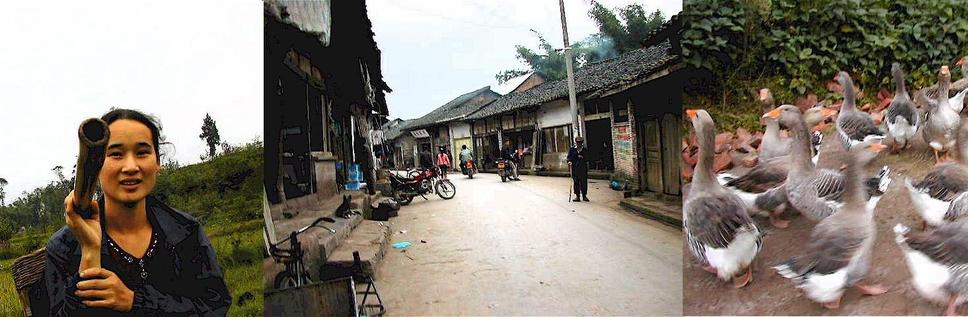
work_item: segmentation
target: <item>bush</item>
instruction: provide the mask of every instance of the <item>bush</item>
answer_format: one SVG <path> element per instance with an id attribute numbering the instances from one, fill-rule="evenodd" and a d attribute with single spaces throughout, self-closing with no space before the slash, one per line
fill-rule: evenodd
<path id="1" fill-rule="evenodd" d="M 780 78 L 780 88 L 773 93 L 800 95 L 808 93 L 830 96 L 824 85 L 839 70 L 849 71 L 859 87 L 876 90 L 890 85 L 890 64 L 898 61 L 908 73 L 908 83 L 913 87 L 921 87 L 936 82 L 938 67 L 952 62 L 956 57 L 968 53 L 968 0 L 933 0 L 869 1 L 843 0 L 809 1 L 777 0 L 772 2 L 760 0 L 687 0 L 684 4 L 683 57 L 687 64 L 708 73 L 711 82 L 706 90 L 695 93 L 710 96 L 722 93 L 724 105 L 731 95 L 743 95 L 749 87 L 738 83 L 773 78 Z"/>

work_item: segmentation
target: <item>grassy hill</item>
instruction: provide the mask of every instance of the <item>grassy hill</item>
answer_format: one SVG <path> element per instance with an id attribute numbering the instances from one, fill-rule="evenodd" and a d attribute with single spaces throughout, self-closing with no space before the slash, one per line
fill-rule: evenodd
<path id="1" fill-rule="evenodd" d="M 231 149 L 213 159 L 200 163 L 181 167 L 174 165 L 166 166 L 159 175 L 154 194 L 171 206 L 189 213 L 199 219 L 215 248 L 219 262 L 223 269 L 233 300 L 228 316 L 263 316 L 261 252 L 263 245 L 261 234 L 262 223 L 261 216 L 263 147 L 261 143 L 253 143 Z M 63 210 L 38 211 L 33 207 L 45 205 L 34 201 L 42 201 L 47 197 L 54 200 L 59 194 L 61 203 L 66 194 L 62 188 L 69 188 L 60 181 L 34 191 L 35 195 L 21 199 L 9 206 L 0 207 L 0 216 L 9 219 L 21 219 L 8 226 L 25 228 L 6 241 L 0 242 L 0 316 L 21 316 L 22 311 L 13 283 L 9 268 L 15 258 L 45 245 L 51 234 L 63 225 Z"/>

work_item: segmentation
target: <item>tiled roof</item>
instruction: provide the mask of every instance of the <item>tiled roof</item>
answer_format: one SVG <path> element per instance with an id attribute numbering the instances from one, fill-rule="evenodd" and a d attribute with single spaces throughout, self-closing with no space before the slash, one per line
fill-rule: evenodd
<path id="1" fill-rule="evenodd" d="M 577 70 L 575 76 L 576 95 L 580 95 L 600 90 L 614 88 L 647 76 L 678 58 L 670 51 L 671 45 L 666 41 L 656 45 L 635 50 L 611 59 L 587 65 Z M 550 81 L 522 92 L 507 94 L 468 116 L 464 119 L 476 120 L 495 115 L 568 97 L 567 79 Z"/>
<path id="2" fill-rule="evenodd" d="M 490 89 L 490 85 L 471 92 L 469 92 L 457 97 L 420 118 L 414 119 L 412 123 L 408 122 L 408 129 L 417 129 L 433 125 L 462 119 L 467 115 L 476 111 L 489 102 L 491 100 L 481 101 L 475 100 L 475 97 L 484 94 L 492 94 L 495 96 L 501 96 Z"/>

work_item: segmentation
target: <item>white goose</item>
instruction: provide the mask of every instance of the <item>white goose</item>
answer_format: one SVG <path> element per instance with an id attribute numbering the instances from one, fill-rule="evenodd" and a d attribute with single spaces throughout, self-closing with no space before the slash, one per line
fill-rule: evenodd
<path id="1" fill-rule="evenodd" d="M 893 148 L 895 151 L 906 148 L 910 145 L 921 123 L 921 116 L 905 87 L 904 74 L 899 63 L 892 63 L 892 74 L 896 85 L 894 98 L 885 113 L 885 120 L 887 124 L 888 134 L 894 139 Z"/>
<path id="2" fill-rule="evenodd" d="M 793 280 L 797 288 L 803 289 L 807 297 L 829 309 L 839 308 L 841 296 L 847 287 L 855 286 L 865 294 L 872 295 L 882 294 L 886 291 L 877 285 L 864 285 L 859 283 L 867 274 L 876 231 L 875 223 L 873 219 L 874 212 L 865 206 L 865 186 L 861 174 L 863 165 L 875 156 L 884 146 L 879 143 L 866 141 L 856 144 L 848 153 L 848 164 L 846 172 L 846 201 L 839 211 L 819 222 L 812 232 L 807 246 L 802 255 L 790 259 L 774 267 L 781 276 Z"/>
<path id="3" fill-rule="evenodd" d="M 912 284 L 919 294 L 930 301 L 940 304 L 948 304 L 944 315 L 951 316 L 957 315 L 956 307 L 968 299 L 968 222 L 960 221 L 952 223 L 946 223 L 931 231 L 925 232 L 911 232 L 905 225 L 897 224 L 894 228 L 897 242 L 903 253 L 912 276 Z"/>
<path id="4" fill-rule="evenodd" d="M 728 191 L 716 182 L 713 166 L 715 127 L 710 115 L 705 110 L 687 110 L 687 115 L 692 122 L 699 144 L 699 160 L 687 199 L 683 204 L 684 224 L 687 240 L 690 250 L 706 270 L 715 274 L 724 281 L 732 280 L 735 288 L 746 286 L 752 280 L 751 264 L 761 248 L 761 234 L 755 223 L 750 217 L 742 200 L 734 194 Z"/>
<path id="5" fill-rule="evenodd" d="M 905 186 L 908 190 L 913 206 L 923 220 L 923 230 L 928 226 L 938 226 L 945 222 L 949 222 L 960 218 L 968 214 L 968 124 L 962 124 L 957 131 L 955 146 L 957 151 L 956 161 L 943 163 L 935 166 L 921 181 L 915 184 L 909 179 L 905 179 Z"/>
<path id="6" fill-rule="evenodd" d="M 935 152 L 936 162 L 940 163 L 947 159 L 948 151 L 954 146 L 955 140 L 955 135 L 961 120 L 959 114 L 951 107 L 948 99 L 944 98 L 940 98 L 937 103 L 933 102 L 928 103 L 929 107 L 928 116 L 923 128 L 922 133 L 924 139 Z M 939 74 L 939 93 L 945 96 L 948 92 L 950 83 L 950 73 L 946 65 L 941 67 Z M 944 153 L 944 159 L 939 154 L 939 153 Z"/>

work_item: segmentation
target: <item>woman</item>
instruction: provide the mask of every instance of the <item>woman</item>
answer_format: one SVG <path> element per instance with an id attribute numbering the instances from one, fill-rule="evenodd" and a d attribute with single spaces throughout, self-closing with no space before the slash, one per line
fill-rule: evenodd
<path id="1" fill-rule="evenodd" d="M 439 147 L 439 153 L 437 157 L 437 164 L 440 169 L 442 178 L 447 180 L 447 172 L 450 165 L 451 165 L 449 156 L 447 155 L 445 147 Z"/>
<path id="2" fill-rule="evenodd" d="M 189 215 L 169 207 L 150 196 L 160 169 L 159 128 L 155 121 L 139 112 L 125 109 L 115 109 L 101 117 L 108 125 L 110 133 L 103 166 L 98 176 L 103 198 L 98 202 L 91 201 L 92 219 L 84 219 L 75 211 L 73 191 L 65 200 L 66 227 L 55 233 L 48 243 L 45 275 L 50 303 L 51 315 L 64 316 L 162 315 L 167 316 L 225 316 L 231 303 L 231 298 L 211 244 L 199 223 Z"/>

